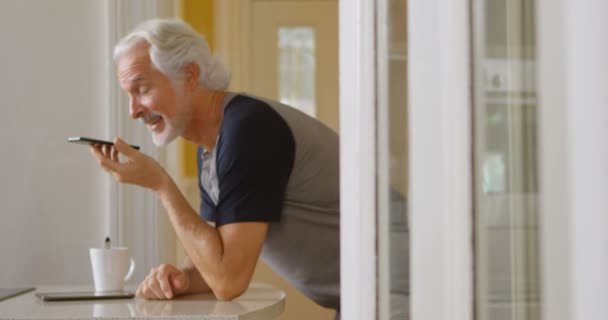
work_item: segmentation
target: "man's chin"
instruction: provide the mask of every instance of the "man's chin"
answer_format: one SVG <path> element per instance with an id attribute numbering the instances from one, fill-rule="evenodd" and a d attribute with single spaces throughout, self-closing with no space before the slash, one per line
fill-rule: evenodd
<path id="1" fill-rule="evenodd" d="M 179 136 L 176 134 L 168 135 L 158 134 L 160 135 L 153 134 L 152 139 L 154 144 L 158 147 L 162 147 L 166 146 L 176 139 Z"/>

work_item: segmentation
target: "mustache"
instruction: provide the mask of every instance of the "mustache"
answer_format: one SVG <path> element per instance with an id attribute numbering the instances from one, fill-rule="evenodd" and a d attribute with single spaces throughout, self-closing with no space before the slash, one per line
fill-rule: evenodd
<path id="1" fill-rule="evenodd" d="M 160 117 L 162 117 L 162 114 L 158 112 L 151 112 L 143 115 L 140 119 L 144 124 L 152 123 Z"/>

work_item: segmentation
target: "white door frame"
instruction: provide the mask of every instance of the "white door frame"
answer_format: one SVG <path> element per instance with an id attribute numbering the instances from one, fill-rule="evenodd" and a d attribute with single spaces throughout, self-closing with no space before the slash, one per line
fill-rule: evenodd
<path id="1" fill-rule="evenodd" d="M 543 314 L 544 319 L 565 320 L 608 319 L 607 289 L 608 282 L 608 38 L 605 33 L 608 28 L 608 2 L 588 0 L 538 0 L 537 7 L 538 22 L 540 94 L 541 188 L 542 193 L 541 210 L 541 234 Z"/>
<path id="2" fill-rule="evenodd" d="M 375 79 L 375 24 L 374 1 L 364 0 L 341 0 L 339 4 L 340 59 L 340 152 L 341 244 L 341 319 L 360 320 L 377 319 L 376 246 L 376 153 L 375 134 L 376 130 L 375 109 L 376 88 Z"/>
<path id="3" fill-rule="evenodd" d="M 470 123 L 471 103 L 469 81 L 469 7 L 467 0 L 413 0 L 408 3 L 409 67 L 410 186 L 409 213 L 411 225 L 411 319 L 459 319 L 468 320 L 472 318 L 472 295 L 471 180 L 471 128 Z M 386 310 L 379 310 L 376 250 L 376 169 L 376 70 L 375 3 L 367 0 L 340 1 L 340 51 L 341 187 L 341 266 L 342 318 L 347 319 L 376 319 L 387 314 Z M 381 302 L 381 308 L 386 308 L 386 302 Z M 389 252 L 384 247 L 379 252 Z"/>
<path id="4" fill-rule="evenodd" d="M 608 143 L 608 39 L 602 31 L 608 29 L 608 5 L 605 1 L 539 0 L 537 10 L 538 19 L 540 99 L 541 190 L 542 194 L 541 224 L 543 295 L 543 319 L 608 319 L 608 306 L 605 291 L 608 285 Z M 408 9 L 410 110 L 410 212 L 412 245 L 411 292 L 411 319 L 473 319 L 472 286 L 471 133 L 471 107 L 469 69 L 469 2 L 462 0 L 410 0 Z M 347 319 L 378 319 L 377 302 L 372 297 L 378 296 L 375 274 L 375 220 L 369 210 L 374 210 L 376 185 L 372 176 L 376 167 L 374 138 L 375 130 L 373 107 L 375 102 L 373 6 L 366 0 L 341 1 L 340 11 L 341 85 L 341 125 L 342 209 L 343 214 L 342 227 L 342 313 Z"/>
<path id="5" fill-rule="evenodd" d="M 175 245 L 175 236 L 171 233 L 170 224 L 163 209 L 155 195 L 150 191 L 143 188 L 120 184 L 108 175 L 107 184 L 110 205 L 105 228 L 115 244 L 129 247 L 130 253 L 136 262 L 137 266 L 132 282 L 136 283 L 143 280 L 149 269 L 163 262 L 172 262 Z M 175 1 L 151 0 L 132 0 L 128 1 L 110 0 L 104 5 L 107 22 L 106 46 L 107 82 L 106 92 L 109 98 L 106 137 L 111 138 L 117 135 L 140 145 L 142 152 L 158 160 L 164 166 L 166 155 L 164 149 L 159 149 L 153 144 L 148 131 L 140 122 L 131 120 L 128 115 L 128 99 L 119 86 L 115 72 L 115 65 L 112 58 L 112 52 L 115 44 L 134 27 L 142 21 L 153 18 L 175 16 Z"/>
<path id="6" fill-rule="evenodd" d="M 472 270 L 472 204 L 471 111 L 470 23 L 469 0 L 410 0 L 408 5 L 409 71 L 410 181 L 411 261 L 411 319 L 471 320 L 473 315 Z"/>

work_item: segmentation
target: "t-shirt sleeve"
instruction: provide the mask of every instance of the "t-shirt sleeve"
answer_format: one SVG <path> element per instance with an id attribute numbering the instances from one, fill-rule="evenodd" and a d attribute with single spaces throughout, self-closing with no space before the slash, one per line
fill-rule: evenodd
<path id="1" fill-rule="evenodd" d="M 210 206 L 207 197 L 203 197 L 203 215 L 207 220 L 215 221 L 217 227 L 226 224 L 240 222 L 271 222 L 280 220 L 286 188 L 293 167 L 295 152 L 295 144 L 292 132 L 282 117 L 268 105 L 258 100 L 238 95 L 225 109 L 221 132 L 217 147 L 217 171 L 219 187 L 219 197 L 216 206 Z"/>

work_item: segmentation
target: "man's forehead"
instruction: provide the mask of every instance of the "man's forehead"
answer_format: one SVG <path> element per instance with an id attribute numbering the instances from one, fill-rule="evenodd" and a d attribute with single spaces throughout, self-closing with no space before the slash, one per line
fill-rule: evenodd
<path id="1" fill-rule="evenodd" d="M 142 52 L 138 50 L 132 50 L 127 51 L 118 59 L 117 64 L 117 73 L 120 78 L 126 81 L 133 82 L 141 80 L 145 76 L 149 73 L 152 65 L 150 58 L 147 51 Z"/>

